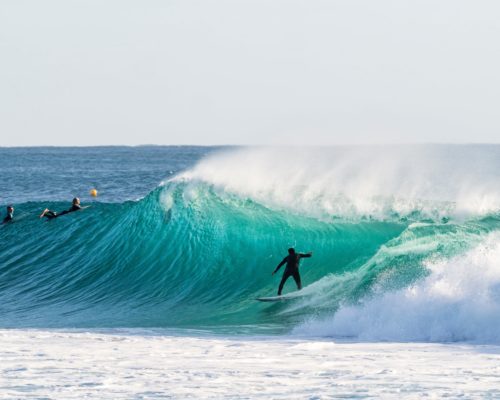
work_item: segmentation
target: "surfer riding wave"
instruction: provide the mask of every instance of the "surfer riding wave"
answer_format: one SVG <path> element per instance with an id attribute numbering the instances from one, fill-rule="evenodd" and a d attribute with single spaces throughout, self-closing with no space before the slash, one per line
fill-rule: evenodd
<path id="1" fill-rule="evenodd" d="M 301 290 L 302 286 L 301 281 L 299 270 L 299 263 L 301 258 L 308 258 L 312 256 L 312 252 L 306 253 L 296 253 L 294 248 L 289 248 L 288 251 L 289 254 L 280 262 L 272 274 L 273 276 L 286 262 L 286 266 L 281 280 L 278 291 L 278 296 L 281 296 L 282 290 L 285 283 L 288 278 L 292 276 L 296 283 L 298 290 Z"/>

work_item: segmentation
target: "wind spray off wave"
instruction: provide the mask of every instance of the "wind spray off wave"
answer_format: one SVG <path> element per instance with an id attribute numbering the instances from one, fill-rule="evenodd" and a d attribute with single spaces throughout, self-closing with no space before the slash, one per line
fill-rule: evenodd
<path id="1" fill-rule="evenodd" d="M 313 148 L 260 148 L 232 151 L 207 158 L 190 171 L 180 175 L 178 179 L 207 182 L 224 191 L 234 193 L 270 206 L 322 218 L 371 218 L 382 220 L 415 215 L 438 219 L 442 216 L 482 215 L 498 212 L 500 201 L 499 150 L 498 146 L 421 146 L 384 146 Z"/>
<path id="2" fill-rule="evenodd" d="M 310 321 L 325 321 L 372 299 L 400 292 L 433 278 L 435 265 L 452 265 L 487 240 L 498 240 L 494 233 L 500 229 L 498 175 L 500 149 L 485 147 L 416 146 L 314 149 L 239 149 L 216 154 L 164 183 L 140 201 L 109 204 L 94 204 L 91 213 L 83 212 L 46 223 L 27 218 L 0 231 L 0 240 L 12 244 L 0 252 L 0 322 L 2 326 L 184 327 L 258 331 L 271 327 L 278 331 L 295 330 L 310 335 L 362 335 L 368 328 L 345 330 L 318 328 Z M 255 302 L 254 298 L 275 294 L 279 278 L 273 280 L 269 275 L 291 245 L 305 251 L 314 250 L 314 257 L 301 267 L 304 288 L 292 302 L 269 306 Z M 46 206 L 57 209 L 64 205 L 34 202 L 20 205 L 32 214 Z M 437 336 L 422 336 L 422 340 L 434 340 Z M 295 289 L 290 282 L 284 292 Z"/>

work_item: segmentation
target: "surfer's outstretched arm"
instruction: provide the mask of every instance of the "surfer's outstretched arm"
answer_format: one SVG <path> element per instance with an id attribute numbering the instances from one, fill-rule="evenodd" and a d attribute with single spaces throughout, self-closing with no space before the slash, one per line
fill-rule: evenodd
<path id="1" fill-rule="evenodd" d="M 274 275 L 281 267 L 283 265 L 287 262 L 287 257 L 285 257 L 276 268 L 273 272 L 272 275 Z"/>
<path id="2" fill-rule="evenodd" d="M 308 258 L 312 257 L 312 254 L 314 253 L 310 252 L 308 253 L 299 253 L 299 256 L 302 258 Z"/>

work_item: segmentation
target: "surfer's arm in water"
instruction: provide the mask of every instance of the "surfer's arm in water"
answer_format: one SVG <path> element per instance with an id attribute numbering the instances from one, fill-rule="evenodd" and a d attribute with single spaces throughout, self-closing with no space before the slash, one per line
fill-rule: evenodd
<path id="1" fill-rule="evenodd" d="M 314 253 L 310 252 L 308 253 L 299 253 L 299 257 L 302 258 L 308 258 L 312 257 L 312 254 Z"/>
<path id="2" fill-rule="evenodd" d="M 281 261 L 273 272 L 272 275 L 274 275 L 281 267 L 282 266 L 287 262 L 288 258 L 288 256 L 286 257 Z"/>

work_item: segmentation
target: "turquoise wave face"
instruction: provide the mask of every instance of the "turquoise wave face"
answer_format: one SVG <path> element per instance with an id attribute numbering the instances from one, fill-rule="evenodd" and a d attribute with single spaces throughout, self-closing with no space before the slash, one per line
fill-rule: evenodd
<path id="1" fill-rule="evenodd" d="M 249 329 L 287 329 L 309 317 L 330 313 L 345 304 L 354 304 L 376 293 L 409 286 L 426 275 L 425 262 L 430 259 L 451 257 L 467 250 L 490 232 L 500 229 L 500 216 L 492 215 L 463 222 L 424 219 L 417 213 L 380 220 L 361 218 L 355 221 L 338 218 L 319 219 L 266 207 L 254 201 L 215 190 L 212 186 L 203 183 L 169 182 L 139 201 L 114 204 L 94 204 L 91 208 L 50 221 L 40 220 L 36 217 L 47 204 L 33 202 L 17 206 L 16 222 L 0 228 L 0 326 L 5 327 L 179 327 L 244 330 Z M 281 274 L 272 277 L 271 273 L 292 245 L 300 251 L 314 251 L 314 258 L 302 260 L 301 271 L 304 288 L 296 298 L 285 303 L 263 304 L 255 301 L 255 297 L 275 295 Z M 50 203 L 49 208 L 58 210 L 68 208 L 66 203 Z M 295 291 L 294 283 L 291 279 L 285 287 L 285 292 Z"/>

